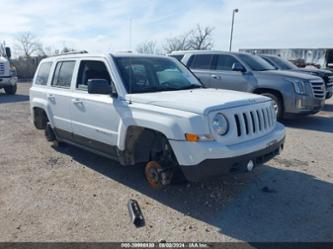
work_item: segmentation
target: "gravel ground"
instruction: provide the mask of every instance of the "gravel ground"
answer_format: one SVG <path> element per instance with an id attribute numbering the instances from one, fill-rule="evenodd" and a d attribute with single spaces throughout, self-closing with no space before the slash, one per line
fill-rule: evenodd
<path id="1" fill-rule="evenodd" d="M 42 131 L 36 130 L 31 122 L 29 110 L 28 83 L 21 83 L 15 96 L 0 95 L 0 241 L 206 241 L 333 241 L 333 100 L 328 101 L 324 110 L 316 115 L 292 121 L 285 122 L 287 133 L 285 149 L 282 155 L 272 160 L 262 167 L 257 168 L 255 173 L 229 176 L 202 183 L 171 186 L 161 191 L 150 189 L 145 182 L 142 167 L 125 168 L 112 161 L 71 146 L 58 149 L 54 148 L 45 139 Z M 146 226 L 136 229 L 130 222 L 127 207 L 128 198 L 134 198 L 138 200 L 146 220 Z"/>

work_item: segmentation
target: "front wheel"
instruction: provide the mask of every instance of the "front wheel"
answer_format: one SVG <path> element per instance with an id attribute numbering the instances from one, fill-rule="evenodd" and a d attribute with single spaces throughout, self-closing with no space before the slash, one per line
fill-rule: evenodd
<path id="1" fill-rule="evenodd" d="M 326 99 L 328 99 L 332 97 L 333 93 L 331 92 L 327 92 L 326 97 Z"/>
<path id="2" fill-rule="evenodd" d="M 282 118 L 284 113 L 283 112 L 283 108 L 281 99 L 275 95 L 271 93 L 262 93 L 261 95 L 268 97 L 272 99 L 273 105 L 277 119 L 281 119 Z"/>
<path id="3" fill-rule="evenodd" d="M 4 87 L 5 93 L 9 95 L 14 95 L 16 93 L 17 89 L 17 85 L 15 84 L 16 85 L 6 86 Z"/>

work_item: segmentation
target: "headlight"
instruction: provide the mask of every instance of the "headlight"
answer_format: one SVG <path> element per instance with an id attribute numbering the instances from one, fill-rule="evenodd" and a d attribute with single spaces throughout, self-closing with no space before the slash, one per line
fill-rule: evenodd
<path id="1" fill-rule="evenodd" d="M 213 128 L 216 133 L 222 136 L 223 135 L 224 135 L 228 132 L 228 128 L 229 128 L 228 122 L 224 115 L 220 113 L 217 113 L 213 119 L 212 124 L 212 126 Z"/>
<path id="2" fill-rule="evenodd" d="M 295 91 L 298 94 L 304 94 L 305 92 L 305 85 L 303 81 L 295 80 L 297 81 L 292 81 Z"/>

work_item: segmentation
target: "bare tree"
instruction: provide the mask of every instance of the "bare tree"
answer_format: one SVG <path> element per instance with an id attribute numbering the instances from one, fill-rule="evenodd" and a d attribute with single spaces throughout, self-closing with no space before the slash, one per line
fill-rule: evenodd
<path id="1" fill-rule="evenodd" d="M 188 39 L 191 33 L 191 31 L 180 36 L 174 37 L 166 40 L 165 44 L 163 46 L 165 52 L 167 53 L 171 53 L 172 51 L 187 50 L 191 49 Z"/>
<path id="2" fill-rule="evenodd" d="M 159 52 L 159 50 L 155 41 L 145 41 L 137 46 L 136 50 L 138 53 L 149 54 L 158 54 Z"/>
<path id="3" fill-rule="evenodd" d="M 212 34 L 214 28 L 210 27 L 205 27 L 203 28 L 199 25 L 198 24 L 195 28 L 188 32 L 180 36 L 174 37 L 166 40 L 166 41 L 163 47 L 166 53 L 171 53 L 172 51 L 187 50 L 208 50 L 212 48 L 213 47 Z"/>
<path id="4" fill-rule="evenodd" d="M 189 40 L 188 42 L 191 49 L 198 50 L 208 50 L 212 48 L 213 46 L 212 37 L 212 33 L 214 29 L 215 28 L 209 27 L 205 27 L 203 28 L 198 24 L 195 29 L 192 30 L 190 34 Z"/>
<path id="5" fill-rule="evenodd" d="M 43 51 L 43 47 L 41 43 L 33 34 L 29 32 L 24 32 L 26 33 L 22 33 L 16 37 L 16 39 L 15 48 L 20 51 L 22 55 L 26 57 L 30 57 L 35 54 L 40 55 L 42 55 L 46 53 Z"/>

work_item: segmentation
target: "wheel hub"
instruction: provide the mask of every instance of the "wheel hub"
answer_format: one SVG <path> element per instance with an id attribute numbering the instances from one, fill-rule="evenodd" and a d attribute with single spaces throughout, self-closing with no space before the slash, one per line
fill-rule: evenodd
<path id="1" fill-rule="evenodd" d="M 151 187 L 156 188 L 160 188 L 165 185 L 170 184 L 173 173 L 172 175 L 172 170 L 168 169 L 163 169 L 159 162 L 153 161 L 151 161 L 146 164 L 145 171 L 145 175 L 148 182 Z"/>

